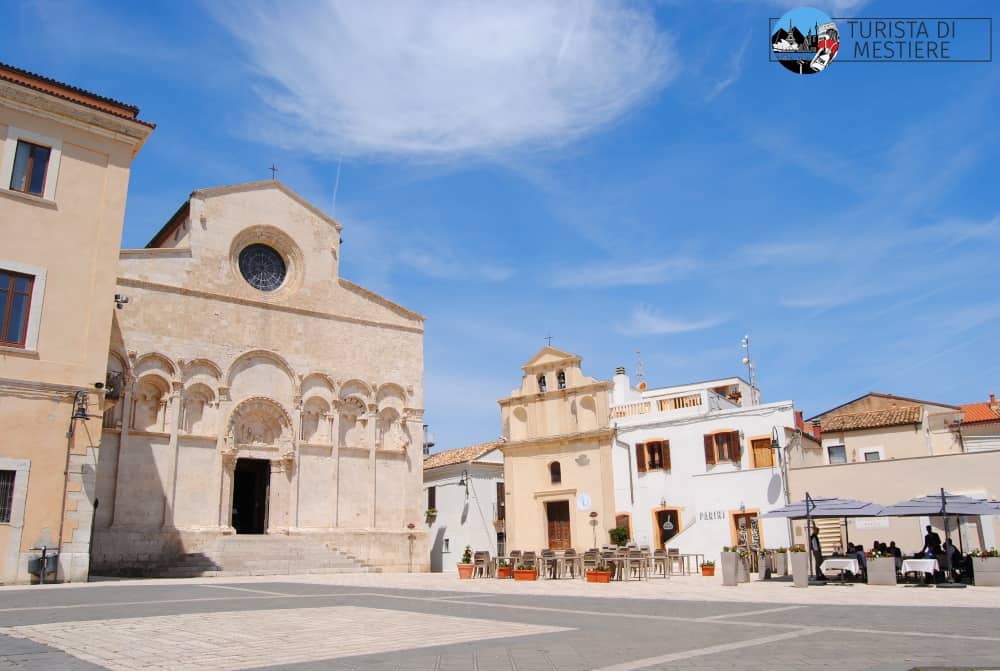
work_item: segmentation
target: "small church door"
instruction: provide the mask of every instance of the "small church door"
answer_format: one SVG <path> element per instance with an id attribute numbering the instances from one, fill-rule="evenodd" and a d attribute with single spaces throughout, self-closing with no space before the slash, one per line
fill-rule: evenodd
<path id="1" fill-rule="evenodd" d="M 548 528 L 548 549 L 563 550 L 571 547 L 570 518 L 569 501 L 558 501 L 545 503 Z"/>
<path id="2" fill-rule="evenodd" d="M 232 525 L 238 534 L 262 534 L 266 532 L 270 473 L 270 461 L 259 459 L 238 459 L 235 470 L 232 509 Z"/>

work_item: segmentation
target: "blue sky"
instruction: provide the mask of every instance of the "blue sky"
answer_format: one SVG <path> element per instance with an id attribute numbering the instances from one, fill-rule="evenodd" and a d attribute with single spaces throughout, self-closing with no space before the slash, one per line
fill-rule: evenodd
<path id="1" fill-rule="evenodd" d="M 871 390 L 955 403 L 980 401 L 1000 389 L 998 255 L 1000 179 L 997 115 L 1000 78 L 996 64 L 837 64 L 818 76 L 799 77 L 768 61 L 769 21 L 796 3 L 742 2 L 399 3 L 235 2 L 110 3 L 65 1 L 12 5 L 0 60 L 138 105 L 159 126 L 133 165 L 123 245 L 142 246 L 194 189 L 268 178 L 274 162 L 281 180 L 343 223 L 342 275 L 426 315 L 426 418 L 441 450 L 497 437 L 501 429 L 496 401 L 520 383 L 521 365 L 552 335 L 553 345 L 582 355 L 585 373 L 608 380 L 618 364 L 633 370 L 638 349 L 652 387 L 745 373 L 739 339 L 749 333 L 764 401 L 793 399 L 809 416 Z M 990 16 L 991 2 L 839 2 L 812 3 L 834 16 Z"/>

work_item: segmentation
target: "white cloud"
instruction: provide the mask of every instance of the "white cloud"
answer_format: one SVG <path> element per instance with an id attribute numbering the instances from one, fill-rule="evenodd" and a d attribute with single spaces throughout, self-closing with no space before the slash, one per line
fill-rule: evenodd
<path id="1" fill-rule="evenodd" d="M 634 263 L 626 261 L 618 261 L 587 266 L 581 265 L 561 272 L 555 276 L 551 286 L 559 288 L 606 288 L 628 286 L 641 286 L 662 284 L 687 274 L 697 267 L 697 261 L 686 256 L 662 260 Z"/>
<path id="2" fill-rule="evenodd" d="M 724 322 L 724 318 L 714 318 L 699 320 L 690 320 L 674 319 L 661 316 L 655 310 L 643 305 L 634 308 L 628 321 L 620 328 L 620 332 L 635 335 L 667 335 L 702 330 L 716 326 Z"/>
<path id="3" fill-rule="evenodd" d="M 278 144 L 320 152 L 395 155 L 445 158 L 458 155 L 489 155 L 512 147 L 554 145 L 568 142 L 618 118 L 666 83 L 674 75 L 672 39 L 658 26 L 648 8 L 591 0 L 569 3 L 546 0 L 506 3 L 297 0 L 273 3 L 210 3 L 205 6 L 244 47 L 248 63 L 263 82 L 258 89 L 269 114 L 253 123 Z"/>
<path id="4" fill-rule="evenodd" d="M 509 278 L 514 272 L 508 267 L 470 259 L 465 262 L 460 261 L 447 251 L 434 251 L 418 249 L 411 249 L 400 252 L 397 257 L 398 261 L 425 276 L 438 279 L 477 279 L 493 282 L 500 282 Z"/>

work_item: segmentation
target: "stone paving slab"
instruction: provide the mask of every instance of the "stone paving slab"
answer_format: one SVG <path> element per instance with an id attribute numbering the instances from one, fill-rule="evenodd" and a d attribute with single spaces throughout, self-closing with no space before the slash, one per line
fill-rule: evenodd
<path id="1" fill-rule="evenodd" d="M 832 591 L 862 597 L 852 605 L 824 605 L 823 588 L 798 590 L 779 584 L 727 588 L 693 580 L 648 581 L 606 586 L 573 581 L 550 581 L 524 585 L 494 580 L 459 581 L 452 576 L 391 575 L 371 576 L 247 579 L 240 581 L 201 580 L 116 583 L 112 587 L 45 586 L 43 603 L 31 601 L 39 589 L 0 590 L 0 631 L 36 632 L 41 642 L 0 636 L 0 669 L 96 668 L 45 644 L 91 647 L 108 668 L 177 668 L 173 654 L 200 668 L 375 669 L 606 671 L 649 669 L 737 670 L 742 669 L 868 669 L 907 671 L 916 665 L 1000 667 L 1000 589 L 959 590 L 857 591 L 865 585 Z M 801 604 L 784 600 L 782 590 L 803 594 L 818 603 Z M 908 605 L 914 591 L 924 595 L 925 604 Z M 79 629 L 91 631 L 84 642 L 78 636 Z M 538 628 L 538 633 L 523 635 L 524 628 Z"/>

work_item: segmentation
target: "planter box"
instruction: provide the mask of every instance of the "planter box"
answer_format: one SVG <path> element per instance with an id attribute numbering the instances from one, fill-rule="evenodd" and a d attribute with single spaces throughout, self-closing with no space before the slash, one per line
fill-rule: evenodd
<path id="1" fill-rule="evenodd" d="M 512 571 L 514 579 L 518 581 L 537 581 L 537 569 L 516 569 Z"/>
<path id="2" fill-rule="evenodd" d="M 497 566 L 497 573 L 496 577 L 499 579 L 509 579 L 513 577 L 513 567 L 509 566 Z"/>
<path id="3" fill-rule="evenodd" d="M 473 575 L 474 568 L 475 568 L 474 564 L 467 564 L 459 563 L 457 565 L 459 577 L 461 579 L 471 579 Z"/>
<path id="4" fill-rule="evenodd" d="M 786 553 L 774 553 L 771 558 L 772 564 L 772 576 L 789 576 L 788 558 Z"/>
<path id="5" fill-rule="evenodd" d="M 736 568 L 736 578 L 738 583 L 750 583 L 750 574 L 748 566 L 748 559 L 746 558 L 738 557 Z"/>
<path id="6" fill-rule="evenodd" d="M 586 572 L 586 578 L 587 582 L 596 583 L 610 583 L 611 575 L 611 571 L 605 571 L 591 570 Z"/>
<path id="7" fill-rule="evenodd" d="M 722 568 L 723 586 L 736 586 L 738 583 L 737 573 L 738 555 L 734 552 L 722 552 L 720 561 Z"/>
<path id="8" fill-rule="evenodd" d="M 699 568 L 701 568 L 701 572 L 702 576 L 706 577 L 710 577 L 714 576 L 715 572 L 715 565 L 703 565 Z"/>
<path id="9" fill-rule="evenodd" d="M 877 585 L 897 585 L 896 575 L 895 557 L 882 557 L 880 558 L 871 558 L 867 559 L 867 566 L 868 584 Z"/>
<path id="10" fill-rule="evenodd" d="M 790 556 L 793 580 L 795 587 L 807 587 L 809 583 L 809 557 L 807 552 L 791 552 Z"/>
<path id="11" fill-rule="evenodd" d="M 1000 557 L 972 557 L 973 566 L 974 584 L 978 586 L 1000 586 Z"/>

